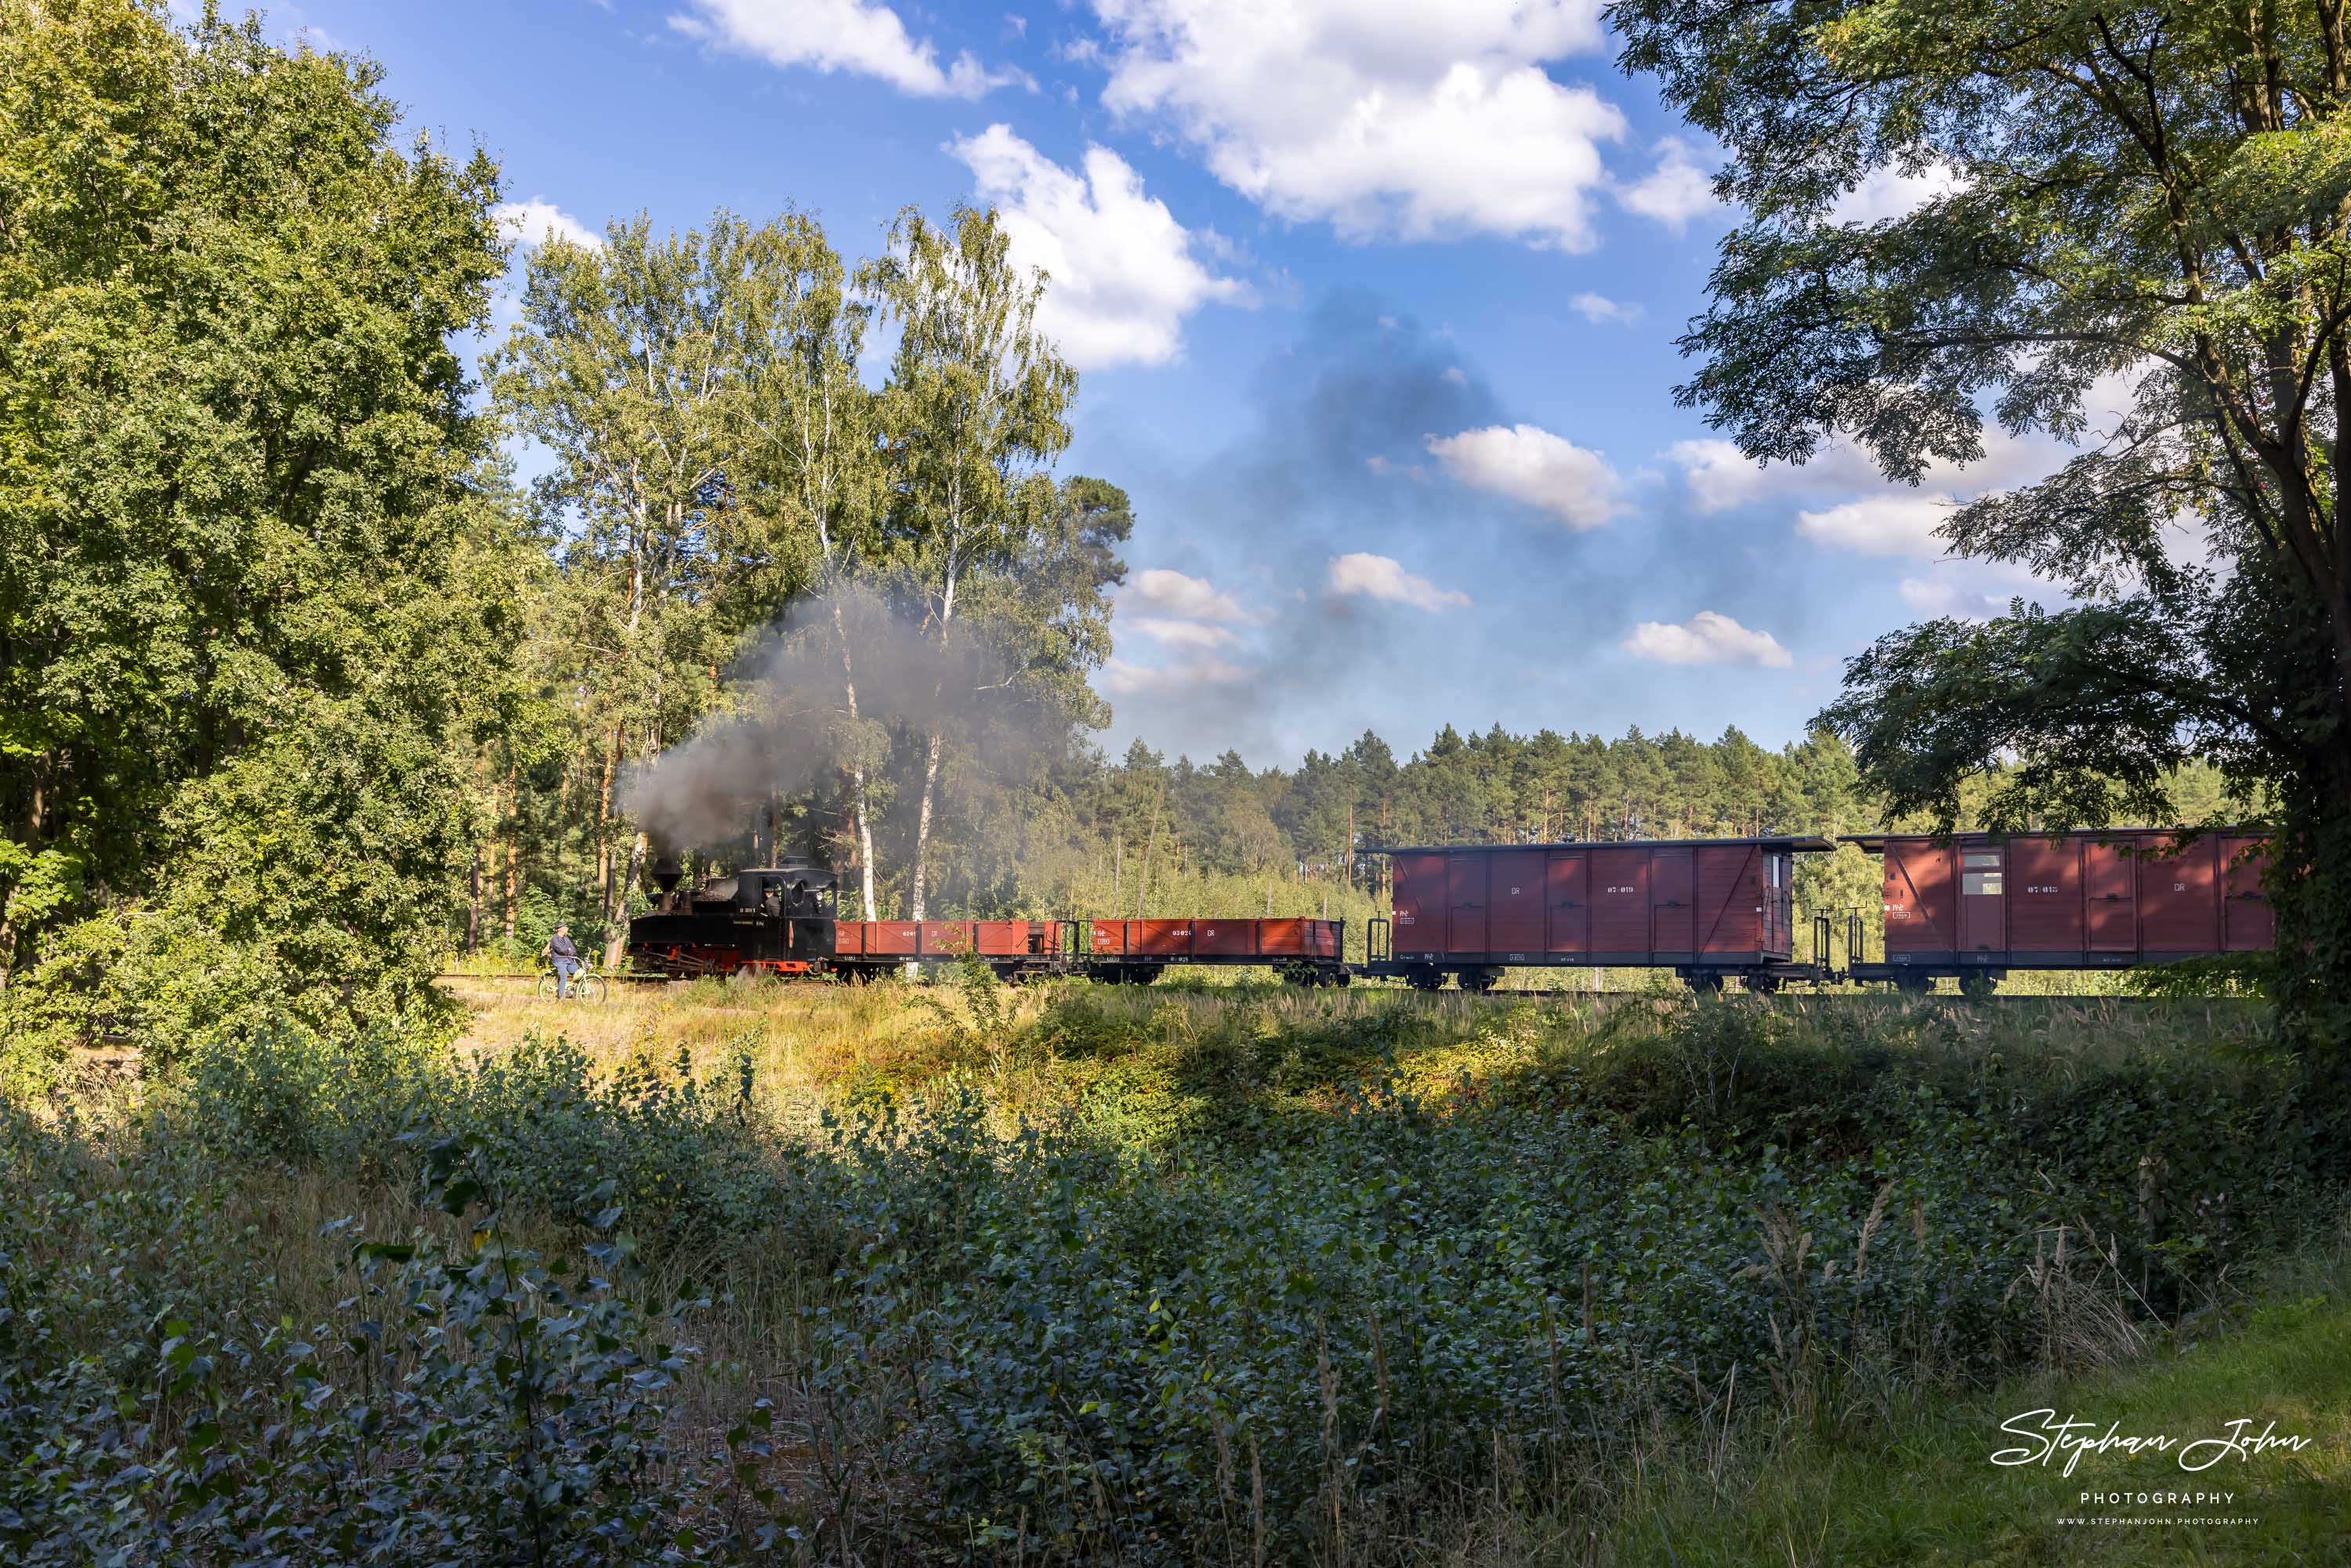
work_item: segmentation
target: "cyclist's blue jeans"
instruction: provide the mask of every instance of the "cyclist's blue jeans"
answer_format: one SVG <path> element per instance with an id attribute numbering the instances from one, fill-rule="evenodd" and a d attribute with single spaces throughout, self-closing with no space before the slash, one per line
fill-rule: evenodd
<path id="1" fill-rule="evenodd" d="M 576 960 L 558 958 L 554 964 L 559 982 L 559 998 L 568 998 L 570 979 L 580 967 Z"/>

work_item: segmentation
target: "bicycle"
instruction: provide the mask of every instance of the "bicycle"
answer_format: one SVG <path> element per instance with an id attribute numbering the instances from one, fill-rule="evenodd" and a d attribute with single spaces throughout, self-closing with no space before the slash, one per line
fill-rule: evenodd
<path id="1" fill-rule="evenodd" d="M 600 1004 L 607 999 L 608 985 L 605 978 L 591 968 L 584 967 L 575 972 L 570 978 L 568 996 L 560 995 L 558 974 L 549 967 L 540 971 L 536 993 L 540 1001 L 564 1000 Z"/>

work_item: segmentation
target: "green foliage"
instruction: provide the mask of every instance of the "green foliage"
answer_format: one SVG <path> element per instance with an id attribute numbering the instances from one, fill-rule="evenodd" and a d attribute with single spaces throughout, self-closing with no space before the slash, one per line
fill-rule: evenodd
<path id="1" fill-rule="evenodd" d="M 477 1145 L 444 1142 L 422 1152 L 424 1196 L 465 1239 L 453 1244 L 429 1227 L 397 1243 L 374 1240 L 349 1219 L 327 1228 L 348 1260 L 344 1300 L 307 1334 L 266 1310 L 272 1281 L 257 1273 L 253 1232 L 222 1226 L 231 1173 L 161 1146 L 106 1168 L 73 1136 L 39 1130 L 11 1113 L 0 1134 L 18 1198 L 0 1218 L 0 1541 L 12 1563 L 62 1565 L 110 1562 L 490 1562 L 538 1564 L 740 1561 L 746 1545 L 716 1504 L 728 1487 L 673 1448 L 666 1398 L 696 1355 L 674 1339 L 685 1301 L 650 1312 L 632 1298 L 638 1281 L 625 1237 L 593 1242 L 583 1270 L 523 1249 L 501 1221 L 496 1179 Z M 594 1232 L 608 1236 L 620 1213 L 604 1188 L 585 1195 Z"/>
<path id="2" fill-rule="evenodd" d="M 451 342 L 482 319 L 504 256 L 490 214 L 497 179 L 488 161 L 393 143 L 397 113 L 365 62 L 269 46 L 257 20 L 174 30 L 160 8 L 120 0 L 0 5 L 0 962 L 12 1030 L 51 1030 L 64 1013 L 217 1012 L 217 1000 L 57 995 L 112 947 L 171 956 L 112 991 L 272 987 L 277 1001 L 324 1017 L 338 1006 L 321 988 L 372 999 L 379 977 L 419 983 L 457 890 L 465 810 L 451 756 L 473 685 L 507 635 L 502 546 L 513 526 L 488 498 L 490 444 Z"/>

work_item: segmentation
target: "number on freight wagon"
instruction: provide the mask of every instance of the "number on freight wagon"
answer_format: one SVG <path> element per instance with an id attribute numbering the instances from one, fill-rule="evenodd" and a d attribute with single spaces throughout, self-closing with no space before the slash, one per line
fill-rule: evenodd
<path id="1" fill-rule="evenodd" d="M 1638 894 L 1642 890 L 1636 885 L 1611 885 L 1603 889 L 1604 893 L 1609 894 Z"/>

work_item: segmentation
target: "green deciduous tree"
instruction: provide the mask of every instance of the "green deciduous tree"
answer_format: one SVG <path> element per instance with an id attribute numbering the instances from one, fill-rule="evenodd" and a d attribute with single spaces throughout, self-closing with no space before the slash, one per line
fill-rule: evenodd
<path id="1" fill-rule="evenodd" d="M 425 943 L 458 888 L 465 802 L 452 752 L 505 592 L 476 575 L 511 524 L 475 482 L 487 446 L 451 336 L 479 323 L 504 256 L 491 216 L 495 168 L 392 140 L 396 114 L 364 62 L 271 47 L 253 22 L 174 30 L 160 7 L 113 0 L 0 0 L 0 976 L 66 946 L 67 924 L 101 910 L 124 931 L 143 922 L 239 948 L 264 973 L 330 1008 L 430 974 Z M 158 959 L 157 985 L 196 985 L 193 947 Z"/>
<path id="2" fill-rule="evenodd" d="M 590 695 L 588 717 L 604 742 L 600 830 L 608 840 L 617 771 L 684 737 L 711 703 L 714 667 L 732 650 L 716 614 L 728 563 L 722 545 L 734 468 L 746 457 L 755 431 L 746 415 L 749 295 L 744 286 L 755 246 L 747 225 L 722 211 L 705 232 L 657 236 L 646 217 L 611 225 L 601 246 L 550 237 L 530 255 L 519 322 L 489 362 L 491 389 L 512 427 L 547 449 L 554 462 L 535 487 L 542 525 L 563 559 L 568 625 L 557 643 L 577 664 L 569 674 Z M 608 911 L 624 916 L 644 866 L 646 839 L 632 835 L 623 865 L 603 862 Z M 625 920 L 614 925 L 607 962 L 617 962 Z"/>
<path id="3" fill-rule="evenodd" d="M 1019 554 L 1056 497 L 1048 466 L 1071 439 L 1066 415 L 1076 393 L 1076 375 L 1034 323 L 1046 278 L 1012 262 L 1008 236 L 995 213 L 959 207 L 946 226 L 935 225 L 910 208 L 893 228 L 889 255 L 872 274 L 886 314 L 901 330 L 884 403 L 899 526 L 891 564 L 921 605 L 923 633 L 946 651 L 956 636 L 960 598 L 971 576 Z M 909 902 L 914 919 L 926 914 L 930 842 L 946 737 L 935 722 L 921 737 L 920 778 Z"/>
<path id="4" fill-rule="evenodd" d="M 1962 780 L 2007 758 L 1983 808 L 1993 826 L 2102 824 L 2163 806 L 2167 771 L 2195 756 L 2216 758 L 2245 796 L 2273 789 L 2284 837 L 2271 873 L 2302 1008 L 2351 997 L 2351 549 L 2335 491 L 2351 407 L 2351 46 L 2340 1 L 2061 7 L 2001 3 L 1622 0 L 1609 10 L 1629 68 L 1657 72 L 1668 99 L 1729 150 L 1721 187 L 1747 214 L 1721 247 L 1708 309 L 1683 343 L 1705 362 L 1683 391 L 1756 458 L 1802 461 L 1835 434 L 1854 440 L 1896 480 L 1981 455 L 1983 421 L 2076 440 L 2083 451 L 2050 478 L 1960 507 L 1942 531 L 1958 553 L 2032 566 L 2074 601 L 2054 611 L 2023 605 L 1984 625 L 1938 621 L 1886 637 L 1849 666 L 1845 697 L 1823 716 L 1855 740 L 1865 781 L 1896 810 L 1955 816 Z M 1834 204 L 1865 180 L 1912 175 L 1925 198 L 1907 214 L 1841 222 Z M 2095 398 L 2120 386 L 2126 408 L 2109 429 L 2096 423 Z"/>
<path id="5" fill-rule="evenodd" d="M 859 361 L 872 309 L 814 219 L 795 213 L 758 232 L 745 280 L 747 344 L 746 413 L 756 436 L 745 464 L 747 495 L 744 549 L 757 560 L 791 563 L 758 598 L 770 616 L 811 570 L 801 565 L 813 549 L 812 576 L 824 596 L 823 616 L 840 673 L 842 754 L 859 869 L 862 915 L 876 916 L 875 774 L 887 748 L 882 725 L 860 706 L 857 651 L 848 600 L 862 567 L 880 549 L 883 502 L 876 395 L 860 379 Z"/>

